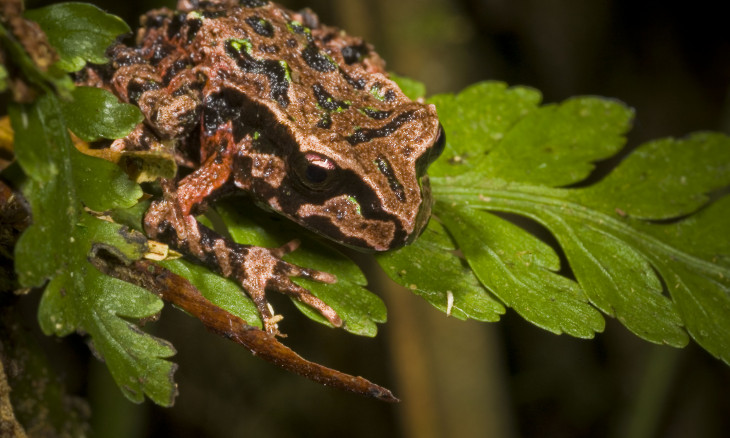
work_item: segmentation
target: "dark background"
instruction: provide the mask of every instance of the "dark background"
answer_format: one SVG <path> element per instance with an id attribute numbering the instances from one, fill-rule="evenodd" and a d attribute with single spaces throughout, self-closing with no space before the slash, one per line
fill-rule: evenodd
<path id="1" fill-rule="evenodd" d="M 70 390 L 90 399 L 95 437 L 172 436 L 180 437 L 287 436 L 404 436 L 421 438 L 442 436 L 607 437 L 722 437 L 730 430 L 730 369 L 693 344 L 681 351 L 642 342 L 613 320 L 608 320 L 605 332 L 590 342 L 550 334 L 528 324 L 510 310 L 498 324 L 454 321 L 406 291 L 391 286 L 369 267 L 373 289 L 385 299 L 390 316 L 376 339 L 365 339 L 323 327 L 304 318 L 285 300 L 274 298 L 278 311 L 287 315 L 282 328 L 289 336 L 285 342 L 308 359 L 371 379 L 391 388 L 404 402 L 390 406 L 329 389 L 284 372 L 250 355 L 242 348 L 206 332 L 199 323 L 174 309 L 165 309 L 160 321 L 147 326 L 153 333 L 171 341 L 178 348 L 176 380 L 181 391 L 174 408 L 162 409 L 147 401 L 139 406 L 126 402 L 102 365 L 94 359 L 78 335 L 54 343 L 54 361 Z M 637 115 L 628 146 L 662 136 L 683 136 L 695 130 L 730 131 L 730 32 L 719 2 L 706 0 L 686 2 L 607 0 L 576 1 L 562 0 L 445 0 L 293 1 L 281 2 L 295 10 L 309 5 L 323 21 L 366 37 L 386 59 L 390 70 L 425 82 L 430 93 L 455 92 L 478 80 L 496 80 L 532 86 L 542 91 L 546 102 L 557 102 L 575 95 L 599 95 L 617 98 L 636 108 Z M 98 2 L 101 7 L 124 18 L 134 28 L 141 12 L 173 2 Z M 27 1 L 28 9 L 41 4 Z"/>

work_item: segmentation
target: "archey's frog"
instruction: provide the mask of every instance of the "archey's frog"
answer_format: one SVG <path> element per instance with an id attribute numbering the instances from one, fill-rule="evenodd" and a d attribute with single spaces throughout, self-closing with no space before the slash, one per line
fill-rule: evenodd
<path id="1" fill-rule="evenodd" d="M 278 331 L 264 292 L 272 290 L 291 295 L 313 307 L 337 327 L 343 323 L 334 310 L 288 278 L 295 275 L 325 282 L 337 281 L 333 275 L 292 265 L 280 258 L 296 247 L 295 243 L 274 249 L 237 244 L 198 223 L 195 218 L 213 198 L 236 190 L 245 192 L 257 203 L 279 213 L 305 227 L 342 244 L 366 250 L 383 251 L 399 247 L 416 239 L 430 217 L 431 201 L 425 168 L 442 152 L 444 139 L 434 106 L 409 100 L 384 71 L 384 63 L 367 43 L 340 30 L 320 24 L 312 11 L 293 12 L 273 3 L 259 0 L 179 1 L 177 11 L 158 9 L 143 15 L 134 47 L 118 44 L 109 50 L 112 64 L 87 68 L 78 83 L 107 88 L 122 100 L 139 106 L 146 119 L 130 135 L 110 145 L 117 150 L 163 149 L 174 143 L 177 162 L 192 169 L 188 174 L 160 181 L 163 195 L 152 203 L 143 221 L 146 233 L 238 282 L 256 304 L 268 332 Z"/>

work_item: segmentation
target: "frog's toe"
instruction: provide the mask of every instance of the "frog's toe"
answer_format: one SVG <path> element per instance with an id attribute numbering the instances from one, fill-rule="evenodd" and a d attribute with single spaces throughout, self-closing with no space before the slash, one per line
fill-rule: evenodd
<path id="1" fill-rule="evenodd" d="M 293 239 L 280 247 L 271 250 L 272 254 L 280 258 L 284 255 L 292 252 L 296 250 L 300 246 L 301 242 L 299 239 Z"/>
<path id="2" fill-rule="evenodd" d="M 286 276 L 291 277 L 309 278 L 318 282 L 332 284 L 337 282 L 337 278 L 335 275 L 322 271 L 298 266 L 287 262 L 281 261 L 278 267 Z"/>
<path id="3" fill-rule="evenodd" d="M 314 295 L 307 289 L 298 285 L 290 280 L 287 279 L 275 285 L 275 286 L 278 291 L 294 297 L 300 301 L 315 309 L 334 326 L 339 328 L 344 323 L 335 310 L 323 301 Z"/>

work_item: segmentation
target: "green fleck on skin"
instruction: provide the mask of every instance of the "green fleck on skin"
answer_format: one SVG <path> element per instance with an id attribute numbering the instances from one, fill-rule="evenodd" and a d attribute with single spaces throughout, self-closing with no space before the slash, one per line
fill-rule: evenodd
<path id="1" fill-rule="evenodd" d="M 284 68 L 285 72 L 285 78 L 288 83 L 292 83 L 291 73 L 291 69 L 286 61 L 280 59 L 279 63 L 282 68 Z"/>
<path id="2" fill-rule="evenodd" d="M 377 85 L 372 86 L 370 90 L 370 94 L 380 101 L 384 101 L 385 99 L 384 93 L 382 91 L 379 84 L 375 84 Z"/>
<path id="3" fill-rule="evenodd" d="M 231 39 L 230 42 L 232 47 L 236 50 L 240 52 L 243 48 L 247 54 L 251 55 L 252 49 L 252 45 L 249 39 Z"/>
<path id="4" fill-rule="evenodd" d="M 311 35 L 311 30 L 298 21 L 292 21 L 287 24 L 287 27 L 290 32 L 295 34 L 302 33 L 309 35 Z"/>
<path id="5" fill-rule="evenodd" d="M 352 196 L 348 196 L 348 201 L 356 205 L 356 210 L 358 215 L 361 215 L 361 207 L 358 201 Z"/>

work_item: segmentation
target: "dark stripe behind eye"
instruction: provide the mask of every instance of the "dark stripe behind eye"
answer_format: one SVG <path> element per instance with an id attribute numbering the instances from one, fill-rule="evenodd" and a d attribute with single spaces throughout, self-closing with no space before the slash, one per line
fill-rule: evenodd
<path id="1" fill-rule="evenodd" d="M 347 141 L 354 146 L 371 140 L 375 138 L 386 137 L 392 134 L 400 128 L 404 124 L 412 120 L 413 111 L 407 111 L 395 117 L 392 121 L 380 128 L 374 129 L 361 129 L 357 131 L 351 136 L 347 137 Z"/>
<path id="2" fill-rule="evenodd" d="M 402 184 L 398 180 L 393 172 L 391 165 L 385 157 L 380 156 L 374 160 L 376 165 L 377 165 L 378 169 L 387 179 L 390 187 L 400 202 L 406 202 L 406 196 Z"/>

